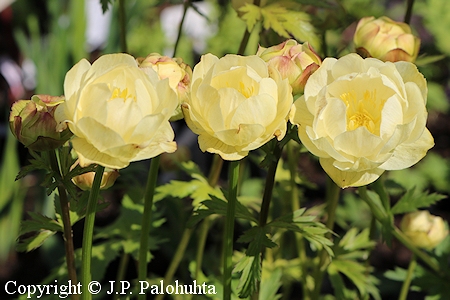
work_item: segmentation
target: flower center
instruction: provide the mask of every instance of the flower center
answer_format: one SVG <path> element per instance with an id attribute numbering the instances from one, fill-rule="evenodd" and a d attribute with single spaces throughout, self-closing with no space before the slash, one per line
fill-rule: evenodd
<path id="1" fill-rule="evenodd" d="M 128 88 L 123 89 L 123 90 L 119 88 L 114 88 L 114 89 L 110 98 L 110 100 L 116 99 L 117 98 L 121 98 L 125 102 L 129 99 L 130 99 L 135 102 L 136 102 L 136 96 L 133 94 L 129 94 L 128 92 Z"/>
<path id="2" fill-rule="evenodd" d="M 245 97 L 247 98 L 251 97 L 254 93 L 254 87 L 252 86 L 246 87 L 243 82 L 239 82 L 239 87 L 238 91 Z"/>
<path id="3" fill-rule="evenodd" d="M 366 90 L 361 97 L 357 97 L 356 91 L 347 92 L 340 95 L 341 100 L 347 105 L 347 130 L 351 131 L 363 126 L 372 133 L 376 135 L 380 135 L 381 111 L 386 100 L 381 99 L 377 99 L 376 88 L 372 91 Z"/>

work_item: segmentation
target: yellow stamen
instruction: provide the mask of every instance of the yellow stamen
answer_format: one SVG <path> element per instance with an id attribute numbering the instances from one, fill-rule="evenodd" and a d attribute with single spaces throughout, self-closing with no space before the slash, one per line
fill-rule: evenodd
<path id="1" fill-rule="evenodd" d="M 377 99 L 375 88 L 373 91 L 365 91 L 362 98 L 358 98 L 355 91 L 351 91 L 340 95 L 341 100 L 347 105 L 347 130 L 351 131 L 363 126 L 367 128 L 372 133 L 378 136 L 380 132 L 381 116 L 381 112 L 386 100 L 382 99 Z"/>

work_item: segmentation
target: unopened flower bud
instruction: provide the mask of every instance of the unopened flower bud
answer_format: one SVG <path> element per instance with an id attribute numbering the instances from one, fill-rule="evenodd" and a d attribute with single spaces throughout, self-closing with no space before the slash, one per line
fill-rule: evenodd
<path id="1" fill-rule="evenodd" d="M 179 101 L 179 105 L 170 119 L 172 121 L 182 119 L 181 103 L 185 102 L 189 88 L 190 82 L 192 75 L 192 70 L 190 66 L 183 62 L 182 58 L 171 58 L 167 56 L 163 56 L 157 53 L 151 53 L 145 58 L 138 58 L 137 61 L 140 67 L 145 72 L 152 68 L 157 73 L 159 78 L 162 79 L 168 78 L 170 87 L 176 92 Z"/>
<path id="2" fill-rule="evenodd" d="M 444 220 L 440 217 L 432 215 L 427 211 L 419 211 L 411 213 L 404 216 L 401 223 L 400 227 L 404 234 L 409 237 L 412 243 L 416 246 L 420 248 L 424 248 L 430 250 L 436 247 L 440 243 L 441 243 L 448 234 L 448 231 L 445 224 Z"/>
<path id="3" fill-rule="evenodd" d="M 64 96 L 59 97 L 46 95 L 35 95 L 29 100 L 20 100 L 14 103 L 11 109 L 9 120 L 10 129 L 16 138 L 29 149 L 36 151 L 46 151 L 55 149 L 63 145 L 72 135 L 72 134 L 66 126 L 57 131 L 57 123 L 54 118 L 54 113 L 57 106 L 64 101 Z"/>
<path id="4" fill-rule="evenodd" d="M 307 80 L 312 73 L 319 68 L 321 64 L 321 60 L 320 58 L 308 43 L 298 44 L 296 40 L 290 39 L 278 45 L 266 48 L 260 46 L 256 55 L 260 56 L 263 60 L 267 62 L 270 67 L 275 67 L 280 73 L 283 79 L 287 78 L 292 88 L 294 96 L 296 94 L 302 93 Z"/>
<path id="5" fill-rule="evenodd" d="M 417 58 L 420 46 L 420 39 L 412 34 L 410 26 L 406 23 L 396 22 L 387 17 L 381 17 L 377 19 L 374 17 L 365 17 L 360 20 L 357 26 L 353 39 L 356 50 L 363 58 L 372 57 L 385 61 L 392 61 L 390 62 L 403 61 L 414 62 Z"/>
<path id="6" fill-rule="evenodd" d="M 91 190 L 94 181 L 95 172 L 89 172 L 76 176 L 72 178 L 72 182 L 82 190 Z M 100 189 L 104 190 L 109 188 L 114 185 L 115 181 L 120 176 L 118 170 L 107 168 L 105 168 L 100 185 Z M 71 169 L 75 168 L 79 163 L 78 159 L 71 168 Z"/>

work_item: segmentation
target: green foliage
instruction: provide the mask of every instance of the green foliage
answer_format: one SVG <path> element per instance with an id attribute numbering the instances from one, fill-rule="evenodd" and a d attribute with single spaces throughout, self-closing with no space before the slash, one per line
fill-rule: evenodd
<path id="1" fill-rule="evenodd" d="M 434 193 L 430 194 L 424 192 L 416 191 L 415 186 L 413 188 L 407 191 L 394 206 L 392 209 L 392 213 L 397 214 L 406 213 L 415 211 L 419 208 L 423 208 L 428 207 L 434 204 L 438 201 L 446 198 L 446 196 Z"/>
<path id="2" fill-rule="evenodd" d="M 254 256 L 244 256 L 236 265 L 233 271 L 238 273 L 241 272 L 240 280 L 237 289 L 239 292 L 239 297 L 242 298 L 248 297 L 254 293 L 257 289 L 258 283 L 261 279 L 261 254 Z"/>
<path id="3" fill-rule="evenodd" d="M 138 255 L 140 236 L 142 215 L 144 210 L 142 203 L 134 203 L 126 194 L 123 199 L 119 217 L 111 224 L 105 227 L 98 233 L 94 236 L 94 240 L 103 240 L 112 245 L 117 244 L 117 256 L 122 249 L 126 253 L 131 254 L 136 259 L 138 259 Z M 164 241 L 154 235 L 152 230 L 149 246 L 149 249 L 156 249 L 158 244 Z M 165 220 L 158 217 L 159 213 L 155 212 L 153 215 L 153 219 L 152 228 L 155 229 L 161 226 Z M 149 252 L 148 259 L 151 257 Z"/>
<path id="4" fill-rule="evenodd" d="M 351 228 L 342 238 L 338 244 L 333 247 L 335 258 L 331 262 L 327 269 L 328 274 L 338 299 L 354 299 L 355 295 L 354 291 L 348 289 L 342 276 L 343 275 L 352 282 L 357 289 L 361 299 L 370 295 L 375 299 L 381 299 L 377 286 L 378 281 L 374 276 L 370 275 L 371 268 L 366 262 L 371 250 L 375 247 L 375 242 L 370 240 L 369 231 L 367 228 L 360 232 L 355 228 Z"/>
<path id="5" fill-rule="evenodd" d="M 200 221 L 208 216 L 215 214 L 226 216 L 227 206 L 227 202 L 212 195 L 210 200 L 206 200 L 202 202 L 200 207 L 194 211 L 187 225 L 188 227 L 192 227 Z M 237 200 L 236 203 L 236 212 L 235 217 L 239 219 L 239 218 L 247 220 L 253 222 L 257 222 L 257 221 L 250 211 Z"/>
<path id="6" fill-rule="evenodd" d="M 304 42 L 308 41 L 313 47 L 318 49 L 320 45 L 320 42 L 318 37 L 314 30 L 314 28 L 310 22 L 310 18 L 308 14 L 297 10 L 300 8 L 295 6 L 295 3 L 288 1 L 283 2 L 278 2 L 262 7 L 247 3 L 246 5 L 240 8 L 240 10 L 243 14 L 241 18 L 246 22 L 248 31 L 251 32 L 257 23 L 261 21 L 264 29 L 272 29 L 279 35 L 285 38 L 289 38 L 293 37 L 298 40 Z"/>
<path id="7" fill-rule="evenodd" d="M 450 26 L 450 16 L 446 12 L 450 10 L 450 2 L 443 0 L 427 0 L 422 3 L 418 2 L 417 8 L 417 12 L 422 15 L 425 19 L 425 24 L 428 30 L 432 33 L 435 38 L 437 47 L 444 53 L 450 54 L 450 45 L 448 42 L 448 32 L 447 30 Z"/>
<path id="8" fill-rule="evenodd" d="M 333 245 L 333 244 L 329 239 L 325 237 L 326 232 L 327 233 L 331 231 L 323 224 L 319 222 L 313 220 L 317 217 L 313 216 L 304 215 L 306 210 L 305 208 L 294 211 L 292 214 L 286 215 L 272 221 L 267 224 L 267 226 L 280 229 L 288 230 L 301 233 L 310 243 L 313 249 L 320 249 L 324 248 L 327 252 L 329 256 L 333 256 L 333 250 L 329 247 Z"/>

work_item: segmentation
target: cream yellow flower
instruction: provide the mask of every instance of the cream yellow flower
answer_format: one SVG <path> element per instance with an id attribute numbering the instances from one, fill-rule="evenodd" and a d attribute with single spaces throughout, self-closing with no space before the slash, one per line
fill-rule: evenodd
<path id="1" fill-rule="evenodd" d="M 374 17 L 365 17 L 360 20 L 357 26 L 354 36 L 354 42 L 356 51 L 364 57 L 373 57 L 385 61 L 405 61 L 414 62 L 418 55 L 420 46 L 420 39 L 412 34 L 410 26 L 406 23 L 396 22 L 387 17 L 381 17 L 377 19 Z"/>
<path id="2" fill-rule="evenodd" d="M 427 112 L 426 107 L 427 88 L 425 78 L 418 71 L 414 64 L 407 62 L 385 62 L 372 58 L 363 59 L 358 54 L 350 54 L 338 59 L 326 58 L 321 66 L 309 79 L 305 87 L 304 95 L 295 102 L 291 111 L 290 119 L 292 123 L 298 125 L 298 134 L 304 146 L 312 153 L 320 158 L 321 165 L 331 178 L 341 187 L 360 186 L 373 182 L 386 170 L 397 170 L 407 168 L 418 162 L 434 144 L 433 138 L 426 127 Z"/>
<path id="3" fill-rule="evenodd" d="M 403 233 L 410 238 L 411 241 L 415 246 L 431 250 L 442 242 L 448 234 L 448 231 L 445 224 L 445 221 L 440 217 L 432 215 L 427 211 L 415 211 L 417 212 L 410 213 L 404 216 L 401 222 L 400 227 Z"/>
<path id="4" fill-rule="evenodd" d="M 72 140 L 73 149 L 77 152 L 81 167 L 94 163 L 114 169 L 120 169 L 126 167 L 131 162 L 151 158 L 165 152 L 175 152 L 174 133 L 168 120 L 177 106 L 178 102 L 175 92 L 171 89 L 167 80 L 159 80 L 155 72 L 144 72 L 140 69 L 132 56 L 125 54 L 112 54 L 102 56 L 91 65 L 88 61 L 83 59 L 72 68 L 66 75 L 64 85 L 66 101 L 59 105 L 55 113 L 55 118 L 61 125 L 66 123 L 75 136 Z"/>
<path id="5" fill-rule="evenodd" d="M 287 79 L 283 80 L 276 68 L 270 71 L 267 65 L 259 56 L 249 56 L 227 55 L 220 59 L 211 54 L 202 56 L 201 62 L 194 66 L 190 98 L 182 106 L 186 122 L 192 131 L 199 135 L 198 141 L 201 150 L 219 154 L 224 160 L 238 160 L 246 156 L 250 150 L 258 148 L 273 138 L 282 139 L 286 133 L 288 113 L 293 100 L 291 88 Z"/>

